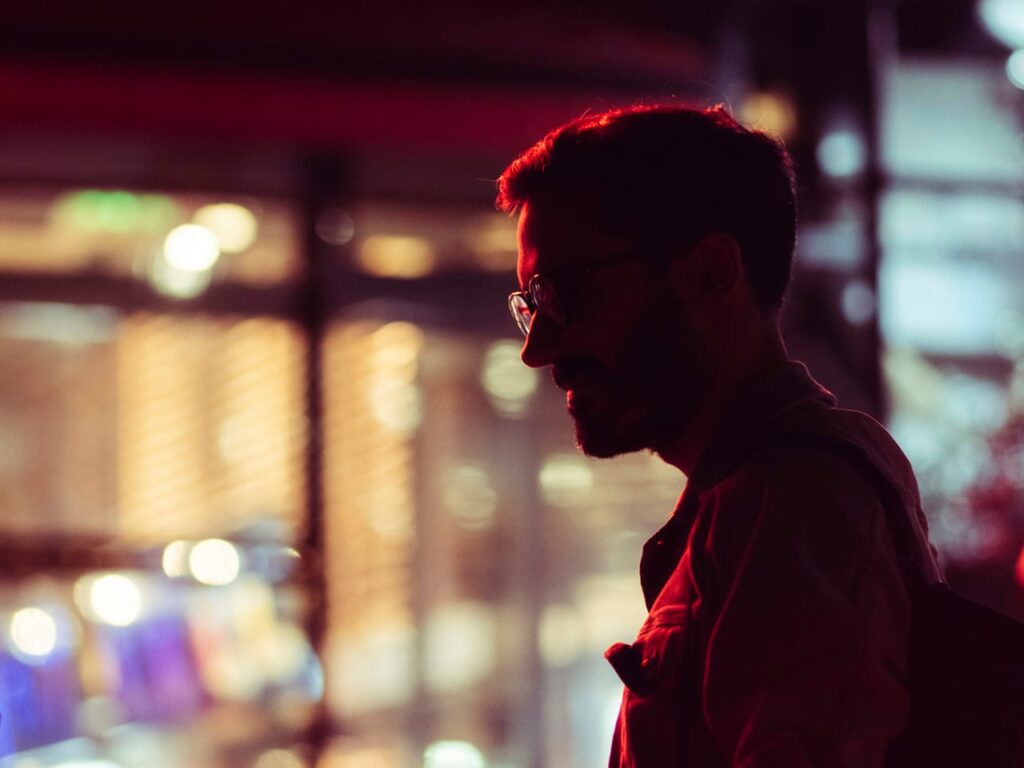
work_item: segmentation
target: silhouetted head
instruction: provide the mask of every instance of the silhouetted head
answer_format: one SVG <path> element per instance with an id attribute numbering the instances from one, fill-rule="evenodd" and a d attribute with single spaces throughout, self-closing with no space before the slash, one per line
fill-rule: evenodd
<path id="1" fill-rule="evenodd" d="M 782 146 L 769 135 L 744 128 L 721 106 L 705 109 L 671 106 L 639 106 L 584 116 L 552 131 L 508 166 L 499 180 L 498 207 L 511 214 L 529 202 L 542 202 L 547 198 L 589 196 L 604 229 L 649 250 L 651 258 L 693 243 L 702 235 L 717 232 L 729 233 L 739 246 L 748 280 L 762 310 L 779 309 L 788 283 L 795 238 L 796 210 L 791 161 Z"/>
<path id="2" fill-rule="evenodd" d="M 660 106 L 626 108 L 579 118 L 553 131 L 511 163 L 499 179 L 498 208 L 520 216 L 518 276 L 523 296 L 512 300 L 528 333 L 521 357 L 529 366 L 551 366 L 557 384 L 566 389 L 581 448 L 592 455 L 605 456 L 646 448 L 659 450 L 678 436 L 716 385 L 717 378 L 770 327 L 775 328 L 789 279 L 795 236 L 795 197 L 791 163 L 783 147 L 768 135 L 742 127 L 723 109 Z"/>

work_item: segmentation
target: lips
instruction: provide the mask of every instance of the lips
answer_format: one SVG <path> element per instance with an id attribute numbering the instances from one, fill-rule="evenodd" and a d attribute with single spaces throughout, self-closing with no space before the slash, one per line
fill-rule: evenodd
<path id="1" fill-rule="evenodd" d="M 569 415 L 575 419 L 581 418 L 586 409 L 583 403 L 583 399 L 579 397 L 575 390 L 569 390 L 566 395 L 566 408 Z"/>
<path id="2" fill-rule="evenodd" d="M 575 415 L 581 408 L 585 406 L 588 400 L 593 402 L 593 396 L 595 392 L 595 383 L 592 381 L 578 381 L 566 389 L 566 403 L 570 414 Z"/>
<path id="3" fill-rule="evenodd" d="M 553 369 L 552 374 L 555 384 L 561 389 L 568 391 L 574 388 L 580 380 L 580 377 L 571 377 L 563 374 L 557 369 Z"/>
<path id="4" fill-rule="evenodd" d="M 589 360 L 583 358 L 563 360 L 552 367 L 552 374 L 555 384 L 566 392 L 566 403 L 569 413 L 575 417 L 588 406 L 593 407 L 594 399 L 605 380 L 604 373 L 600 366 Z"/>

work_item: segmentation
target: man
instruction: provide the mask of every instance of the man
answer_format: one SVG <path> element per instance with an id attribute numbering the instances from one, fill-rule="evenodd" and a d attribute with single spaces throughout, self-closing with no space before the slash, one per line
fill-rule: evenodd
<path id="1" fill-rule="evenodd" d="M 650 613 L 633 644 L 616 644 L 605 654 L 626 685 L 610 758 L 611 766 L 789 768 L 808 766 L 883 766 L 887 745 L 900 733 L 909 712 L 905 685 L 910 604 L 901 569 L 912 560 L 932 580 L 939 579 L 909 463 L 881 426 L 865 414 L 842 410 L 801 364 L 788 359 L 778 320 L 790 274 L 795 235 L 794 182 L 785 149 L 767 135 L 741 127 L 723 108 L 639 107 L 586 116 L 557 129 L 514 161 L 499 179 L 499 208 L 519 214 L 519 291 L 509 297 L 510 310 L 526 337 L 521 359 L 532 367 L 550 366 L 575 424 L 578 445 L 597 458 L 648 449 L 687 475 L 686 488 L 668 523 L 644 546 L 640 580 Z M 898 553 L 873 472 L 900 492 L 915 530 L 915 553 Z M 872 471 L 829 445 L 852 447 Z"/>

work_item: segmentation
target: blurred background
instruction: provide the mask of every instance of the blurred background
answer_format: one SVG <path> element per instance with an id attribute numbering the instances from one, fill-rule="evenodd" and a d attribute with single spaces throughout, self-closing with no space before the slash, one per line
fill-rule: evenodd
<path id="1" fill-rule="evenodd" d="M 289 3 L 284 7 L 179 0 L 172 4 L 5 4 L 0 14 L 0 760 L 2 768 L 578 768 L 604 764 L 621 685 L 600 654 L 612 642 L 631 639 L 645 615 L 636 573 L 641 543 L 669 515 L 686 479 L 643 454 L 597 463 L 576 454 L 562 400 L 546 377 L 522 366 L 504 297 L 514 288 L 515 222 L 493 210 L 494 182 L 506 163 L 550 128 L 587 110 L 670 98 L 728 104 L 745 122 L 782 135 L 797 161 L 803 212 L 795 279 L 785 321 L 791 349 L 841 400 L 886 422 L 916 466 L 933 536 L 954 587 L 1000 610 L 1024 619 L 1024 93 L 1024 3 L 1019 0 L 778 1 L 526 0 L 490 9 L 476 2 Z"/>

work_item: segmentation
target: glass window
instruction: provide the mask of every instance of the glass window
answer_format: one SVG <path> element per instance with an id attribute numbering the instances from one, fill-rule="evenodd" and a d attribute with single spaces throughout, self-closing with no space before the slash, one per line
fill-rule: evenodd
<path id="1" fill-rule="evenodd" d="M 379 305 L 373 319 L 350 318 L 333 326 L 325 341 L 327 554 L 330 604 L 326 655 L 329 707 L 348 727 L 330 753 L 340 766 L 378 758 L 382 765 L 411 764 L 442 753 L 479 755 L 480 765 L 529 764 L 532 749 L 541 744 L 544 765 L 584 766 L 605 760 L 622 684 L 601 656 L 607 645 L 634 637 L 646 613 L 636 573 L 642 542 L 670 515 L 686 479 L 653 457 L 634 455 L 608 462 L 588 460 L 575 451 L 563 399 L 544 374 L 525 367 L 518 358 L 519 341 L 382 319 Z"/>
<path id="2" fill-rule="evenodd" d="M 264 287 L 298 278 L 303 271 L 294 207 L 285 201 L 266 198 L 225 197 L 199 194 L 144 192 L 115 189 L 4 188 L 0 193 L 0 271 L 46 274 L 133 277 L 148 283 L 155 291 L 177 298 L 190 298 L 200 294 L 212 283 L 227 281 Z"/>
<path id="3" fill-rule="evenodd" d="M 1021 123 L 1013 101 L 1002 96 L 1013 90 L 1002 68 L 963 61 L 912 60 L 896 62 L 888 76 L 883 125 L 886 164 L 895 177 L 880 201 L 880 232 L 884 254 L 879 276 L 880 324 L 886 344 L 885 371 L 891 394 L 890 428 L 915 466 L 932 535 L 952 584 L 959 592 L 1024 619 L 1024 525 L 1018 512 L 1024 493 L 1021 383 L 1024 379 L 1024 295 L 1019 255 L 1024 244 L 1024 208 L 1018 195 Z M 934 115 L 955 112 L 959 119 L 935 121 Z"/>
<path id="4" fill-rule="evenodd" d="M 10 363 L 0 367 L 0 419 L 5 437 L 0 473 L 0 528 L 8 533 L 47 536 L 85 535 L 128 542 L 135 546 L 163 544 L 174 538 L 239 535 L 254 527 L 273 527 L 275 537 L 290 542 L 304 531 L 304 344 L 301 332 L 290 322 L 263 318 L 220 319 L 137 314 L 122 316 L 110 308 L 33 303 L 0 304 L 0 355 Z"/>
<path id="5" fill-rule="evenodd" d="M 273 200 L 101 190 L 7 189 L 0 193 L 0 269 L 11 281 L 28 274 L 47 301 L 0 301 L 0 560 L 4 565 L 0 580 L 0 761 L 43 766 L 81 764 L 178 768 L 201 765 L 302 765 L 309 756 L 305 732 L 316 719 L 323 690 L 323 672 L 308 630 L 318 594 L 309 577 L 319 559 L 304 546 L 308 532 L 308 333 L 293 320 L 265 315 L 189 312 L 187 301 L 217 282 L 288 290 L 302 274 L 294 207 Z M 140 311 L 123 303 L 134 279 L 182 303 L 172 312 Z M 89 280 L 102 301 L 92 306 L 66 303 L 77 280 Z"/>

